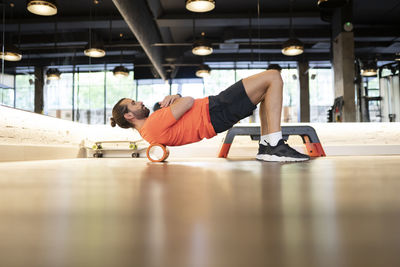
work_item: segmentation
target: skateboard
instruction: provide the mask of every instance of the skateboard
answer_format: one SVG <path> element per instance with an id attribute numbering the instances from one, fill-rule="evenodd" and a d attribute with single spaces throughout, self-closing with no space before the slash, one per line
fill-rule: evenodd
<path id="1" fill-rule="evenodd" d="M 110 152 L 128 152 L 130 153 L 132 158 L 137 158 L 141 155 L 139 154 L 143 152 L 147 149 L 142 147 L 140 149 L 138 145 L 143 140 L 138 140 L 134 141 L 96 141 L 92 147 L 93 153 L 93 157 L 98 158 L 102 158 L 105 153 Z M 114 144 L 114 146 L 108 147 L 110 146 L 105 147 L 104 144 Z M 119 146 L 122 145 L 124 146 Z"/>

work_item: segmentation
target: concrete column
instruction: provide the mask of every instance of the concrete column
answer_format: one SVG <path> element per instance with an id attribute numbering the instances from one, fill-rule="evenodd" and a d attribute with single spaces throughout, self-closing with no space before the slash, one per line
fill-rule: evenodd
<path id="1" fill-rule="evenodd" d="M 343 104 L 341 120 L 343 122 L 353 122 L 357 121 L 356 94 L 356 87 L 354 83 L 355 74 L 354 55 L 354 34 L 352 30 L 353 12 L 353 0 L 349 0 L 347 4 L 342 7 L 333 9 L 332 22 L 332 37 L 333 41 L 332 45 L 333 59 L 335 98 L 343 97 Z"/>
<path id="2" fill-rule="evenodd" d="M 342 120 L 344 122 L 356 122 L 356 105 L 355 92 L 354 77 L 355 73 L 354 68 L 354 36 L 353 32 L 340 32 L 336 37 L 333 42 L 333 58 L 334 78 L 335 98 L 343 96 L 344 104 L 342 114 L 343 115 Z"/>
<path id="3" fill-rule="evenodd" d="M 43 68 L 39 66 L 35 66 L 34 75 L 35 73 L 35 88 L 34 107 L 34 112 L 36 113 L 43 114 L 44 104 L 44 77 Z"/>
<path id="4" fill-rule="evenodd" d="M 300 86 L 300 115 L 299 113 L 300 122 L 310 122 L 310 108 L 309 87 L 309 76 L 308 71 L 309 67 L 308 62 L 303 61 L 298 63 L 299 80 Z"/>

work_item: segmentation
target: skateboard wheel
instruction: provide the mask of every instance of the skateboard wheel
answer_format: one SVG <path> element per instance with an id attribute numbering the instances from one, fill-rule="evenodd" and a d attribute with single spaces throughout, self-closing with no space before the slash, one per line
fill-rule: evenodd
<path id="1" fill-rule="evenodd" d="M 131 144 L 130 143 L 129 148 L 133 150 L 136 149 L 137 149 L 137 148 L 136 144 Z"/>
<path id="2" fill-rule="evenodd" d="M 97 145 L 93 145 L 92 148 L 93 150 L 97 150 L 98 148 L 98 146 Z"/>
<path id="3" fill-rule="evenodd" d="M 94 153 L 93 156 L 94 158 L 98 158 L 102 157 L 102 154 L 98 153 Z"/>
<path id="4" fill-rule="evenodd" d="M 165 146 L 161 144 L 151 144 L 148 148 L 146 152 L 147 157 L 150 161 L 155 162 L 160 162 L 164 161 L 168 158 L 169 154 L 169 149 Z"/>

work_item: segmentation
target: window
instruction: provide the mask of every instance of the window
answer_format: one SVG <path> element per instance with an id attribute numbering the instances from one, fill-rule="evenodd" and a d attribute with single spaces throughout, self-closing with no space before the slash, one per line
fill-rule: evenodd
<path id="1" fill-rule="evenodd" d="M 284 83 L 283 94 L 282 121 L 287 123 L 294 122 L 298 122 L 299 120 L 298 114 L 299 106 L 299 91 L 298 70 L 295 68 L 290 68 L 288 69 L 282 69 L 281 75 Z"/>
<path id="2" fill-rule="evenodd" d="M 310 122 L 327 122 L 328 111 L 333 104 L 334 100 L 333 77 L 333 73 L 332 69 L 313 68 L 309 70 L 310 110 Z"/>
<path id="3" fill-rule="evenodd" d="M 2 105 L 13 107 L 14 105 L 14 89 L 12 88 L 0 88 L 1 92 L 0 99 Z"/>
<path id="4" fill-rule="evenodd" d="M 108 118 L 112 116 L 112 109 L 116 102 L 122 98 L 129 98 L 141 101 L 151 110 L 156 102 L 161 101 L 166 95 L 179 93 L 183 96 L 191 96 L 195 98 L 201 98 L 211 95 L 216 95 L 239 80 L 264 71 L 264 69 L 246 69 L 244 64 L 241 69 L 212 69 L 210 77 L 202 79 L 198 78 L 184 79 L 173 79 L 171 85 L 167 82 L 160 79 L 152 79 L 134 80 L 134 72 L 132 70 L 127 78 L 115 78 L 111 70 L 114 66 L 108 65 L 81 65 L 77 66 L 64 66 L 60 80 L 56 81 L 46 82 L 44 95 L 45 109 L 47 115 L 88 124 L 108 124 Z M 311 122 L 326 122 L 327 111 L 332 105 L 334 96 L 333 85 L 333 75 L 330 65 L 322 66 L 317 67 L 311 67 L 309 71 L 310 99 L 310 108 Z M 282 122 L 298 122 L 299 100 L 299 87 L 298 72 L 295 61 L 283 68 L 281 74 L 284 82 L 283 97 Z M 19 70 L 21 74 L 15 75 L 16 93 L 16 108 L 34 111 L 34 75 L 26 73 L 31 71 Z M 3 88 L 0 95 L 2 104 L 12 106 L 14 102 L 14 90 L 10 88 Z M 258 109 L 252 116 L 241 122 L 259 122 Z M 375 87 L 377 81 L 371 80 Z M 233 68 L 237 64 L 231 64 Z M 222 67 L 218 65 L 214 68 Z"/>
<path id="5" fill-rule="evenodd" d="M 206 96 L 211 95 L 215 95 L 217 94 L 231 85 L 236 82 L 235 77 L 235 71 L 233 70 L 212 70 L 210 76 L 204 79 L 204 85 L 205 89 L 204 94 Z"/>
<path id="6" fill-rule="evenodd" d="M 62 73 L 60 80 L 50 80 L 46 82 L 44 89 L 46 93 L 45 98 L 45 110 L 47 115 L 63 119 L 69 120 L 73 120 L 72 111 L 72 102 L 73 80 L 73 73 Z"/>
<path id="7" fill-rule="evenodd" d="M 15 76 L 14 75 L 4 74 L 0 73 L 0 104 L 7 106 L 13 107 L 14 105 L 14 91 L 15 83 L 14 85 L 15 80 Z"/>
<path id="8" fill-rule="evenodd" d="M 24 74 L 22 75 L 16 75 L 16 108 L 17 108 L 29 111 L 34 111 L 34 86 L 35 76 L 32 74 Z"/>
<path id="9" fill-rule="evenodd" d="M 137 100 L 143 102 L 144 105 L 152 111 L 154 106 L 156 102 L 163 100 L 164 97 L 170 94 L 170 91 L 169 84 L 162 80 L 158 79 L 158 80 L 154 79 L 151 79 L 147 80 L 139 80 L 137 89 L 138 91 L 138 96 Z"/>
<path id="10" fill-rule="evenodd" d="M 136 89 L 137 91 L 136 81 L 133 80 L 134 74 L 131 70 L 128 77 L 119 78 L 115 77 L 111 71 L 106 72 L 106 124 L 108 123 L 108 119 L 112 116 L 112 109 L 117 102 L 122 98 L 127 98 L 136 99 Z"/>
<path id="11" fill-rule="evenodd" d="M 76 115 L 75 119 L 76 121 L 88 124 L 104 124 L 104 108 L 105 72 L 76 72 L 75 75 L 75 101 Z"/>

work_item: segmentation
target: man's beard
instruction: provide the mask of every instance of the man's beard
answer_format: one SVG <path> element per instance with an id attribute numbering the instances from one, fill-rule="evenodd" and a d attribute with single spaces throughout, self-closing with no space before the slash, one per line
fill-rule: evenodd
<path id="1" fill-rule="evenodd" d="M 147 118 L 149 116 L 150 110 L 144 106 L 143 107 L 143 108 L 139 110 L 134 111 L 132 112 L 136 118 L 137 119 L 141 120 L 142 119 Z"/>

